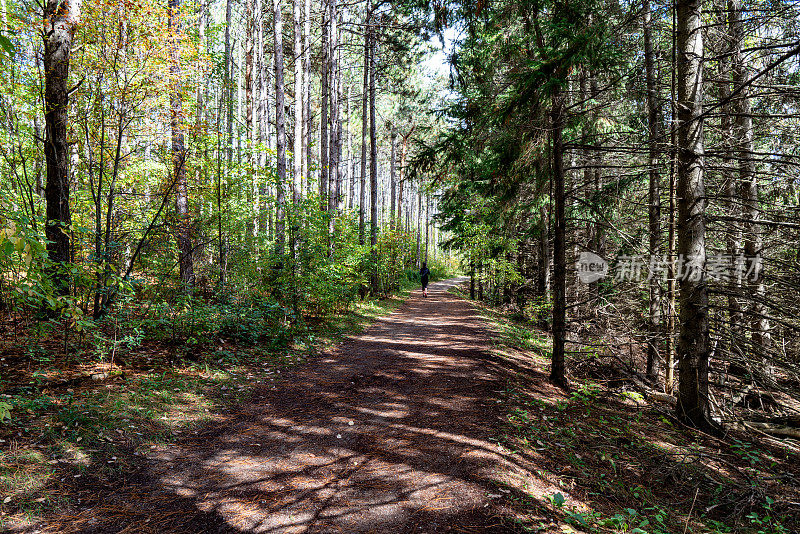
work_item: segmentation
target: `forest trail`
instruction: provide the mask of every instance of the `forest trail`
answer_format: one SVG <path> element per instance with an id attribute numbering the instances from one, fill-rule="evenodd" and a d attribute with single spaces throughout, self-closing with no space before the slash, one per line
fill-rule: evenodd
<path id="1" fill-rule="evenodd" d="M 258 393 L 241 410 L 213 423 L 188 440 L 154 451 L 142 480 L 134 481 L 108 497 L 102 505 L 58 525 L 57 532 L 324 532 L 509 532 L 499 516 L 501 498 L 495 483 L 498 473 L 519 468 L 511 457 L 493 442 L 498 436 L 502 379 L 490 369 L 489 329 L 470 303 L 447 292 L 463 278 L 431 284 L 427 300 L 416 290 L 402 306 L 360 334 L 347 339 L 332 350 L 309 361 Z"/>

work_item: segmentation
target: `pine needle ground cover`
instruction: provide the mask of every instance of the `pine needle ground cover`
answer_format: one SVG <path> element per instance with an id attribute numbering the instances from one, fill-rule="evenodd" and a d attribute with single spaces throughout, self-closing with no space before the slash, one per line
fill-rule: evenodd
<path id="1" fill-rule="evenodd" d="M 492 323 L 495 336 L 495 366 L 507 378 L 502 400 L 504 411 L 503 433 L 496 440 L 512 454 L 520 458 L 532 476 L 508 476 L 498 490 L 498 498 L 508 499 L 510 515 L 524 532 L 548 532 L 552 531 L 664 533 L 726 533 L 730 532 L 775 534 L 795 532 L 800 528 L 795 511 L 800 495 L 800 449 L 792 442 L 784 442 L 751 433 L 730 433 L 722 437 L 713 437 L 684 426 L 675 420 L 673 407 L 657 400 L 647 400 L 633 382 L 598 378 L 595 370 L 576 377 L 570 392 L 553 387 L 547 377 L 551 346 L 550 337 L 529 322 L 522 322 L 501 311 L 478 303 L 485 318 Z M 618 374 L 613 368 L 606 368 L 606 377 Z"/>
<path id="2" fill-rule="evenodd" d="M 174 343 L 169 339 L 146 338 L 137 348 L 119 348 L 112 361 L 78 353 L 66 358 L 62 355 L 62 340 L 40 335 L 31 340 L 26 333 L 4 341 L 0 350 L 1 373 L 0 400 L 10 409 L 0 429 L 0 526 L 8 528 L 30 524 L 51 511 L 81 503 L 81 496 L 96 487 L 122 484 L 137 471 L 141 457 L 175 439 L 192 434 L 199 425 L 208 425 L 223 414 L 233 413 L 256 389 L 280 379 L 281 373 L 345 336 L 360 331 L 377 318 L 397 307 L 409 292 L 407 288 L 396 296 L 359 302 L 346 313 L 318 321 L 302 333 L 278 343 L 265 343 L 224 335 L 189 343 L 185 337 Z M 8 320 L 2 326 L 7 332 L 15 328 Z"/>

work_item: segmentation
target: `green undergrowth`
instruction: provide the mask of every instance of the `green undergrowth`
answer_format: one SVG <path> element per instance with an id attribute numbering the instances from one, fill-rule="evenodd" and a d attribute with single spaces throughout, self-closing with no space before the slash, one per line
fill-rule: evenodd
<path id="1" fill-rule="evenodd" d="M 649 405 L 637 391 L 610 388 L 595 380 L 572 376 L 570 391 L 561 391 L 548 382 L 551 339 L 547 333 L 481 303 L 474 303 L 493 331 L 495 364 L 506 378 L 506 386 L 496 401 L 504 407 L 504 425 L 496 440 L 502 448 L 532 463 L 531 478 L 514 483 L 502 482 L 500 491 L 512 503 L 514 528 L 527 532 L 571 532 L 653 534 L 696 533 L 786 534 L 798 531 L 797 518 L 782 501 L 795 499 L 797 487 L 789 488 L 774 480 L 794 480 L 786 470 L 798 462 L 789 449 L 770 449 L 741 436 L 718 441 L 681 426 L 664 406 Z"/>
<path id="2" fill-rule="evenodd" d="M 13 394 L 0 395 L 0 401 L 10 406 L 11 417 L 0 428 L 0 528 L 19 526 L 75 500 L 69 486 L 80 484 L 82 477 L 112 480 L 132 468 L 150 450 L 188 435 L 246 401 L 253 391 L 280 379 L 281 373 L 346 336 L 360 332 L 377 318 L 396 309 L 408 295 L 409 287 L 391 297 L 354 303 L 348 311 L 311 325 L 287 345 L 253 343 L 246 336 L 224 339 L 207 337 L 200 342 L 166 350 L 143 344 L 138 350 L 126 352 L 114 367 L 104 366 L 94 374 L 86 373 L 68 383 L 69 387 L 58 386 L 66 372 L 63 362 L 40 362 L 41 369 L 31 377 L 30 383 L 16 385 Z"/>

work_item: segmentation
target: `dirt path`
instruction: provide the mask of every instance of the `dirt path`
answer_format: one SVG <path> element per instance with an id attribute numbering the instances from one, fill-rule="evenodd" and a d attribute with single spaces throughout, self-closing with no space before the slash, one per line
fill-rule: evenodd
<path id="1" fill-rule="evenodd" d="M 108 497 L 105 505 L 60 526 L 74 532 L 283 532 L 508 532 L 497 516 L 496 474 L 510 467 L 509 460 L 491 440 L 498 437 L 498 394 L 503 382 L 489 370 L 488 330 L 470 304 L 446 292 L 456 281 L 432 283 L 429 299 L 415 291 L 405 304 L 360 335 L 343 342 L 330 353 L 311 360 L 269 388 L 260 391 L 242 411 L 191 439 L 152 455 L 146 474 Z M 119 515 L 99 512 L 113 508 Z"/>

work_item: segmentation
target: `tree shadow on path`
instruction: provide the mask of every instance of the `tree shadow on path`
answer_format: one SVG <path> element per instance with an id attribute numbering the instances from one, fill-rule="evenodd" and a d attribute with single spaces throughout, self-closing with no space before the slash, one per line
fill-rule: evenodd
<path id="1" fill-rule="evenodd" d="M 363 332 L 285 375 L 282 380 L 258 391 L 243 409 L 202 428 L 195 436 L 152 454 L 141 478 L 110 494 L 105 505 L 50 525 L 59 532 L 322 532 L 514 532 L 500 517 L 498 472 L 525 473 L 526 469 L 496 444 L 501 413 L 497 399 L 505 383 L 490 365 L 489 330 L 471 305 L 447 292 L 458 280 L 431 284 L 429 299 L 416 291 L 404 305 Z"/>

